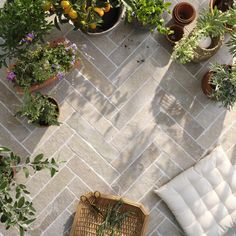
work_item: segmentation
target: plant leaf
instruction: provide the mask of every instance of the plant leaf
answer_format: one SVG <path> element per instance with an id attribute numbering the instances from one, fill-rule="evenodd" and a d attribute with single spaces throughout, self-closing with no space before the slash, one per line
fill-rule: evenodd
<path id="1" fill-rule="evenodd" d="M 23 170 L 26 178 L 30 177 L 29 176 L 29 172 L 28 168 L 24 167 L 23 166 Z"/>
<path id="2" fill-rule="evenodd" d="M 25 234 L 25 233 L 24 229 L 20 226 L 20 236 L 24 236 Z"/>
<path id="3" fill-rule="evenodd" d="M 38 155 L 34 158 L 34 163 L 39 163 L 43 158 L 43 154 L 42 153 Z"/>
<path id="4" fill-rule="evenodd" d="M 23 197 L 21 197 L 18 202 L 17 204 L 18 208 L 20 208 L 24 205 L 25 201 L 25 198 Z"/>
<path id="5" fill-rule="evenodd" d="M 2 190 L 6 188 L 8 184 L 7 180 L 6 182 L 5 180 L 0 186 L 0 190 Z"/>

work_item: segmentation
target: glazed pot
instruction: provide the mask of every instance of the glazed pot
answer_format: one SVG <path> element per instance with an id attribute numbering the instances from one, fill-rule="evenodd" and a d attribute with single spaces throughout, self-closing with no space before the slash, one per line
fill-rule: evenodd
<path id="1" fill-rule="evenodd" d="M 174 45 L 177 42 L 183 37 L 184 33 L 183 27 L 182 27 L 178 25 L 172 25 L 168 28 L 170 28 L 170 30 L 175 31 L 172 34 L 166 35 L 166 37 L 170 43 Z"/>
<path id="2" fill-rule="evenodd" d="M 185 2 L 181 2 L 177 4 L 176 4 L 173 10 L 172 15 L 173 18 L 176 23 L 182 25 L 187 25 L 191 23 L 196 17 L 196 11 L 194 7 L 189 3 Z"/>
<path id="3" fill-rule="evenodd" d="M 123 18 L 125 14 L 125 8 L 122 4 L 120 7 L 115 8 L 111 8 L 110 11 L 103 15 L 105 16 L 102 17 L 103 23 L 102 22 L 101 26 L 96 27 L 96 29 L 92 30 L 90 29 L 86 31 L 83 31 L 89 35 L 93 36 L 97 36 L 105 34 L 111 31 L 119 25 Z"/>

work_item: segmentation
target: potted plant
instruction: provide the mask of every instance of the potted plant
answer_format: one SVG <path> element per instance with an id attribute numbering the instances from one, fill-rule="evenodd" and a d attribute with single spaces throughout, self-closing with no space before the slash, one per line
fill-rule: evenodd
<path id="1" fill-rule="evenodd" d="M 50 30 L 52 27 L 54 25 L 45 18 L 50 14 L 43 11 L 42 4 L 42 0 L 36 0 L 32 1 L 24 0 L 16 0 L 12 1 L 6 1 L 3 8 L 0 8 L 0 33 L 2 40 L 0 43 L 0 47 L 1 51 L 0 56 L 0 67 L 4 65 L 7 66 L 9 63 L 9 59 L 16 58 L 23 53 L 29 48 L 31 44 L 40 40 L 43 40 L 43 38 Z"/>
<path id="2" fill-rule="evenodd" d="M 204 76 L 202 80 L 202 89 L 204 93 L 205 94 L 209 97 L 213 99 L 222 103 L 222 105 L 228 109 L 232 108 L 236 101 L 236 69 L 234 65 L 233 66 L 229 65 L 221 65 L 217 63 L 213 64 L 212 64 L 210 69 Z"/>
<path id="3" fill-rule="evenodd" d="M 190 3 L 186 2 L 181 2 L 177 4 L 176 4 L 173 10 L 172 15 L 173 18 L 176 23 L 182 25 L 186 25 L 191 23 L 196 17 L 196 11 L 195 9 Z"/>
<path id="4" fill-rule="evenodd" d="M 30 225 L 35 219 L 35 210 L 32 203 L 26 195 L 30 194 L 25 185 L 17 182 L 14 175 L 20 171 L 24 171 L 25 177 L 28 178 L 31 169 L 33 169 L 35 173 L 44 169 L 49 169 L 51 173 L 52 178 L 58 170 L 58 163 L 52 158 L 51 160 L 45 159 L 43 154 L 38 155 L 32 159 L 29 157 L 23 159 L 19 156 L 14 153 L 8 148 L 4 147 L 0 147 L 0 212 L 0 220 L 5 226 L 7 230 L 12 227 L 16 226 L 19 227 L 20 235 L 23 236 Z"/>
<path id="5" fill-rule="evenodd" d="M 177 43 L 182 38 L 184 34 L 184 30 L 182 26 L 176 24 L 172 25 L 169 28 L 171 32 L 172 33 L 166 34 L 166 36 L 168 40 L 172 45 L 176 45 L 174 44 Z"/>
<path id="6" fill-rule="evenodd" d="M 58 122 L 59 112 L 59 107 L 55 99 L 51 97 L 44 95 L 40 94 L 42 93 L 37 92 L 33 95 L 31 94 L 27 91 L 28 92 L 25 92 L 24 100 L 23 104 L 21 108 L 16 114 L 22 117 L 26 117 L 28 120 L 28 122 L 43 127 L 53 125 L 60 125 L 60 122 Z"/>
<path id="7" fill-rule="evenodd" d="M 95 35 L 99 35 L 108 32 L 117 26 L 121 20 L 124 13 L 124 7 L 121 0 L 92 0 L 94 1 L 88 0 L 72 0 L 74 1 L 64 0 L 60 1 L 56 0 L 52 1 L 51 12 L 56 15 L 54 22 L 56 27 L 60 29 L 58 22 L 63 23 L 70 23 L 74 25 L 74 30 L 80 29 L 84 32 Z"/>
<path id="8" fill-rule="evenodd" d="M 130 7 L 126 9 L 126 19 L 129 23 L 132 22 L 136 27 L 141 28 L 147 29 L 152 31 L 156 28 L 160 33 L 165 34 L 170 32 L 168 28 L 169 27 L 165 27 L 165 23 L 163 17 L 164 12 L 169 12 L 169 8 L 171 4 L 170 2 L 167 2 L 163 0 L 131 0 L 129 4 Z"/>
<path id="9" fill-rule="evenodd" d="M 172 58 L 178 61 L 183 64 L 192 61 L 196 62 L 206 60 L 215 54 L 222 44 L 224 35 L 226 30 L 224 26 L 229 19 L 227 15 L 216 9 L 214 9 L 213 15 L 210 11 L 205 11 L 201 13 L 199 18 L 198 18 L 196 26 L 193 30 L 189 35 L 185 35 L 175 46 L 173 51 Z M 207 38 L 209 42 L 210 40 L 210 44 L 207 48 L 201 47 L 201 41 L 205 41 Z"/>
<path id="10" fill-rule="evenodd" d="M 63 78 L 64 76 L 73 66 L 78 65 L 79 59 L 78 50 L 76 44 L 71 44 L 68 40 L 60 39 L 49 44 L 43 45 L 37 45 L 34 49 L 30 49 L 18 57 L 16 63 L 8 69 L 7 79 L 12 81 L 18 92 L 22 94 L 25 88 L 29 89 L 30 92 L 37 90 L 50 84 L 54 82 L 55 80 Z"/>

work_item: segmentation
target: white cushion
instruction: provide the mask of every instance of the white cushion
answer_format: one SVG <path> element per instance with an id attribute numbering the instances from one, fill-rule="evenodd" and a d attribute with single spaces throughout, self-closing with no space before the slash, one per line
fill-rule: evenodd
<path id="1" fill-rule="evenodd" d="M 229 160 L 221 147 L 218 147 L 206 157 L 201 160 L 194 166 L 188 169 L 157 190 L 155 192 L 166 202 L 187 235 L 192 236 L 218 236 L 223 234 L 236 223 L 236 196 L 234 195 L 236 192 L 236 170 Z"/>

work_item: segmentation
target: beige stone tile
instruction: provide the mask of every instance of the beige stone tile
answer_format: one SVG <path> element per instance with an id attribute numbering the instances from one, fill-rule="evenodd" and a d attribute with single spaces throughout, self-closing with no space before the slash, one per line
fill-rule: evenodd
<path id="1" fill-rule="evenodd" d="M 118 176 L 118 172 L 110 165 L 92 148 L 90 144 L 83 140 L 80 136 L 76 135 L 74 135 L 72 139 L 69 141 L 68 145 L 74 153 L 75 152 L 83 160 L 88 164 L 100 175 L 109 183 L 110 183 Z"/>
<path id="2" fill-rule="evenodd" d="M 107 183 L 97 175 L 95 171 L 86 164 L 79 156 L 76 156 L 66 165 L 77 175 L 94 191 L 98 190 L 102 192 L 110 193 L 114 193 L 113 191 Z"/>
<path id="3" fill-rule="evenodd" d="M 152 79 L 149 79 L 144 85 L 129 101 L 125 106 L 123 106 L 119 113 L 117 113 L 112 119 L 113 124 L 114 122 L 114 126 L 120 129 L 139 111 L 146 102 L 151 100 L 155 95 L 156 90 L 158 86 L 156 82 Z"/>
<path id="4" fill-rule="evenodd" d="M 81 118 L 79 114 L 75 113 L 74 114 L 67 122 L 70 127 L 75 130 L 76 133 L 78 134 L 91 145 L 92 145 L 95 150 L 109 162 L 116 158 L 119 154 L 119 153 L 113 146 L 108 144 L 103 138 L 102 135 L 97 132 L 95 128 L 90 125 L 85 119 Z"/>
<path id="5" fill-rule="evenodd" d="M 115 70 L 113 74 L 110 75 L 109 80 L 110 80 L 117 86 L 121 86 L 133 73 L 137 74 L 136 71 L 140 72 L 141 68 L 144 68 L 144 65 L 147 65 L 146 60 L 150 59 L 149 58 L 153 53 L 153 52 L 158 46 L 157 42 L 150 37 L 147 37 L 147 38 L 136 50 L 131 56 L 124 60 L 120 66 Z M 146 77 L 146 76 L 147 75 L 143 76 Z"/>
<path id="6" fill-rule="evenodd" d="M 17 138 L 20 142 L 24 140 L 29 134 L 30 136 L 30 131 L 11 113 L 4 107 L 2 103 L 0 103 L 0 112 L 1 116 L 0 123 Z"/>
<path id="7" fill-rule="evenodd" d="M 164 219 L 164 217 L 162 213 L 158 210 L 157 209 L 153 209 L 150 214 L 149 216 L 149 220 L 147 228 L 147 233 L 150 234 L 158 227 L 156 226 L 159 226 Z"/>
<path id="8" fill-rule="evenodd" d="M 117 66 L 121 65 L 124 60 L 126 60 L 129 55 L 133 53 L 136 49 L 145 39 L 148 35 L 150 33 L 146 33 L 140 30 L 134 30 L 119 46 L 116 50 L 115 49 L 109 57 Z"/>
<path id="9" fill-rule="evenodd" d="M 67 167 L 64 167 L 63 169 L 59 171 L 51 181 L 47 184 L 46 188 L 45 188 L 33 199 L 33 203 L 35 208 L 36 209 L 38 214 L 43 211 L 46 206 L 52 201 L 65 186 L 73 179 L 74 175 Z"/>
<path id="10" fill-rule="evenodd" d="M 125 194 L 126 197 L 131 199 L 132 200 L 137 201 L 145 196 L 146 193 L 152 188 L 154 184 L 162 175 L 162 173 L 160 169 L 154 165 L 152 165 L 143 173 L 129 189 Z"/>
<path id="11" fill-rule="evenodd" d="M 117 129 L 113 126 L 111 122 L 106 119 L 103 115 L 96 110 L 94 106 L 83 98 L 79 93 L 75 92 L 66 98 L 68 99 L 68 103 L 71 104 L 76 111 L 83 117 L 103 136 L 105 140 L 109 140 L 117 133 Z"/>
<path id="12" fill-rule="evenodd" d="M 82 182 L 80 178 L 76 177 L 68 186 L 69 190 L 79 199 L 81 195 L 85 194 L 86 193 L 91 191 L 91 189 L 83 182 Z"/>
<path id="13" fill-rule="evenodd" d="M 127 169 L 122 173 L 122 174 L 112 185 L 113 188 L 119 188 L 120 193 L 122 193 L 127 190 L 146 169 L 159 157 L 160 153 L 160 151 L 154 146 L 156 145 L 151 144 L 137 160 Z"/>
<path id="14" fill-rule="evenodd" d="M 182 232 L 178 231 L 176 227 L 167 219 L 165 219 L 157 229 L 158 232 L 162 234 L 160 235 L 164 235 L 179 236 L 184 236 L 184 234 Z"/>
<path id="15" fill-rule="evenodd" d="M 43 231 L 47 229 L 67 207 L 75 198 L 73 194 L 67 189 L 64 190 L 58 195 L 53 202 L 49 204 L 45 210 L 38 216 L 36 220 L 33 224 L 33 230 L 30 232 L 33 236 L 35 232 L 35 231 L 39 230 Z"/>
<path id="16" fill-rule="evenodd" d="M 84 77 L 84 76 L 79 73 L 75 71 L 75 73 L 70 75 L 67 79 L 69 80 L 72 85 L 73 83 L 73 88 L 77 91 L 88 101 L 103 115 L 106 117 L 110 118 L 112 115 L 118 111 L 114 105 L 100 92 L 87 80 Z"/>

